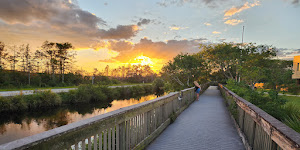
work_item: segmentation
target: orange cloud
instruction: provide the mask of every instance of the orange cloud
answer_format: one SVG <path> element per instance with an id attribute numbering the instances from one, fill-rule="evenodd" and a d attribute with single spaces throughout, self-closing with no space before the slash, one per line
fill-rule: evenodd
<path id="1" fill-rule="evenodd" d="M 248 9 L 252 7 L 260 5 L 259 1 L 255 1 L 255 2 L 251 4 L 252 3 L 247 2 L 243 5 L 238 7 L 233 7 L 226 11 L 225 12 L 224 16 L 227 17 L 235 15 L 235 14 L 247 9 Z"/>
<path id="2" fill-rule="evenodd" d="M 214 34 L 221 34 L 221 32 L 215 31 L 211 32 Z"/>
<path id="3" fill-rule="evenodd" d="M 181 30 L 189 28 L 190 27 L 182 27 L 173 26 L 169 27 L 170 29 L 171 30 Z"/>
<path id="4" fill-rule="evenodd" d="M 209 26 L 211 26 L 211 24 L 206 22 L 205 21 L 204 25 Z"/>
<path id="5" fill-rule="evenodd" d="M 232 19 L 230 20 L 225 21 L 227 22 L 223 22 L 226 24 L 233 25 L 234 26 L 245 21 L 242 20 Z"/>

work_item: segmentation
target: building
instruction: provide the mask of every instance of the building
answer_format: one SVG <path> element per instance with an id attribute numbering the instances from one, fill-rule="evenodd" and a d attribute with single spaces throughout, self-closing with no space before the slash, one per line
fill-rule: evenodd
<path id="1" fill-rule="evenodd" d="M 296 79 L 297 81 L 298 86 L 300 83 L 300 65 L 299 67 L 300 63 L 300 55 L 298 56 L 294 56 L 293 65 L 293 72 L 292 79 Z"/>

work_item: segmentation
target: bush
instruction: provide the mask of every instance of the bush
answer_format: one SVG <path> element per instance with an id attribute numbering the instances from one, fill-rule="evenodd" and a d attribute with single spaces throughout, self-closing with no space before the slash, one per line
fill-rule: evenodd
<path id="1" fill-rule="evenodd" d="M 72 104 L 76 103 L 77 95 L 78 91 L 77 93 L 77 90 L 71 90 L 67 92 L 59 93 L 59 94 L 62 99 L 63 104 L 64 103 L 68 103 Z"/>
<path id="2" fill-rule="evenodd" d="M 106 95 L 104 91 L 104 87 L 93 87 L 91 93 L 91 99 L 88 101 L 93 102 L 95 102 L 106 101 L 108 97 Z M 112 92 L 107 92 L 110 93 Z M 112 91 L 111 89 L 110 91 Z"/>
<path id="3" fill-rule="evenodd" d="M 165 84 L 163 80 L 159 78 L 155 79 L 155 80 L 153 84 L 153 91 L 154 91 L 156 95 L 160 95 L 164 93 L 164 88 Z"/>
<path id="4" fill-rule="evenodd" d="M 268 96 L 264 95 L 264 92 L 260 92 L 260 93 L 256 91 L 251 89 L 248 85 L 242 82 L 236 82 L 233 80 L 228 80 L 226 87 L 241 97 L 242 97 L 258 107 L 259 107 L 265 111 L 269 114 L 276 118 L 280 120 L 282 120 L 282 114 L 284 113 L 284 109 L 282 107 L 286 102 L 286 100 L 279 97 L 278 96 L 278 92 L 274 90 L 270 90 L 268 93 L 270 94 Z"/>
<path id="5" fill-rule="evenodd" d="M 9 97 L 10 101 L 9 99 L 10 103 L 10 108 L 9 106 L 10 111 L 15 111 L 26 110 L 28 106 L 27 107 L 27 103 L 24 101 L 24 97 L 22 95 L 18 95 L 18 96 Z"/>
<path id="6" fill-rule="evenodd" d="M 26 96 L 27 102 L 29 106 L 29 108 L 34 108 L 48 107 L 57 106 L 61 105 L 62 101 L 61 97 L 58 94 L 54 93 L 52 93 L 49 89 L 48 91 L 44 91 L 40 92 L 37 93 L 32 95 Z"/>
<path id="7" fill-rule="evenodd" d="M 8 98 L 2 97 L 0 95 L 0 112 L 9 111 L 10 109 L 10 100 Z"/>

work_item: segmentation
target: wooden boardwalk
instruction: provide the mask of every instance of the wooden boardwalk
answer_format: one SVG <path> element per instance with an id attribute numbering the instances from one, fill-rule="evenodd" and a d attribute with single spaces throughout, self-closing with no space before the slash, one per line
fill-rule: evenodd
<path id="1" fill-rule="evenodd" d="M 220 92 L 217 88 L 217 86 L 211 86 L 200 96 L 199 101 L 196 101 L 189 106 L 185 111 L 181 113 L 173 124 L 166 128 L 167 129 L 147 147 L 147 150 L 214 150 L 241 150 L 245 149 L 243 144 L 235 128 Z"/>

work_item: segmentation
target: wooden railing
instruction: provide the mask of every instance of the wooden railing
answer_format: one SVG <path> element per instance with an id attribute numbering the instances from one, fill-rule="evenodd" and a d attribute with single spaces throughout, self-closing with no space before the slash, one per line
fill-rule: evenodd
<path id="1" fill-rule="evenodd" d="M 246 149 L 251 150 L 249 149 L 260 150 L 282 150 L 280 149 L 289 150 L 300 150 L 300 134 L 295 131 L 273 117 L 254 105 L 242 98 L 237 95 L 219 83 L 219 87 L 222 93 L 226 98 L 229 109 L 236 122 L 240 134 L 245 145 Z"/>
<path id="2" fill-rule="evenodd" d="M 194 88 L 190 88 L 180 91 L 182 92 L 173 92 L 167 95 L 155 99 L 131 106 L 127 107 L 88 119 L 83 120 L 67 125 L 60 127 L 38 134 L 18 140 L 2 145 L 0 145 L 0 150 L 15 149 L 53 149 L 57 150 L 66 149 L 76 149 L 74 150 L 83 149 L 95 149 L 114 150 L 143 149 L 163 131 L 185 108 L 195 100 L 195 95 Z M 204 92 L 208 85 L 201 85 Z"/>

